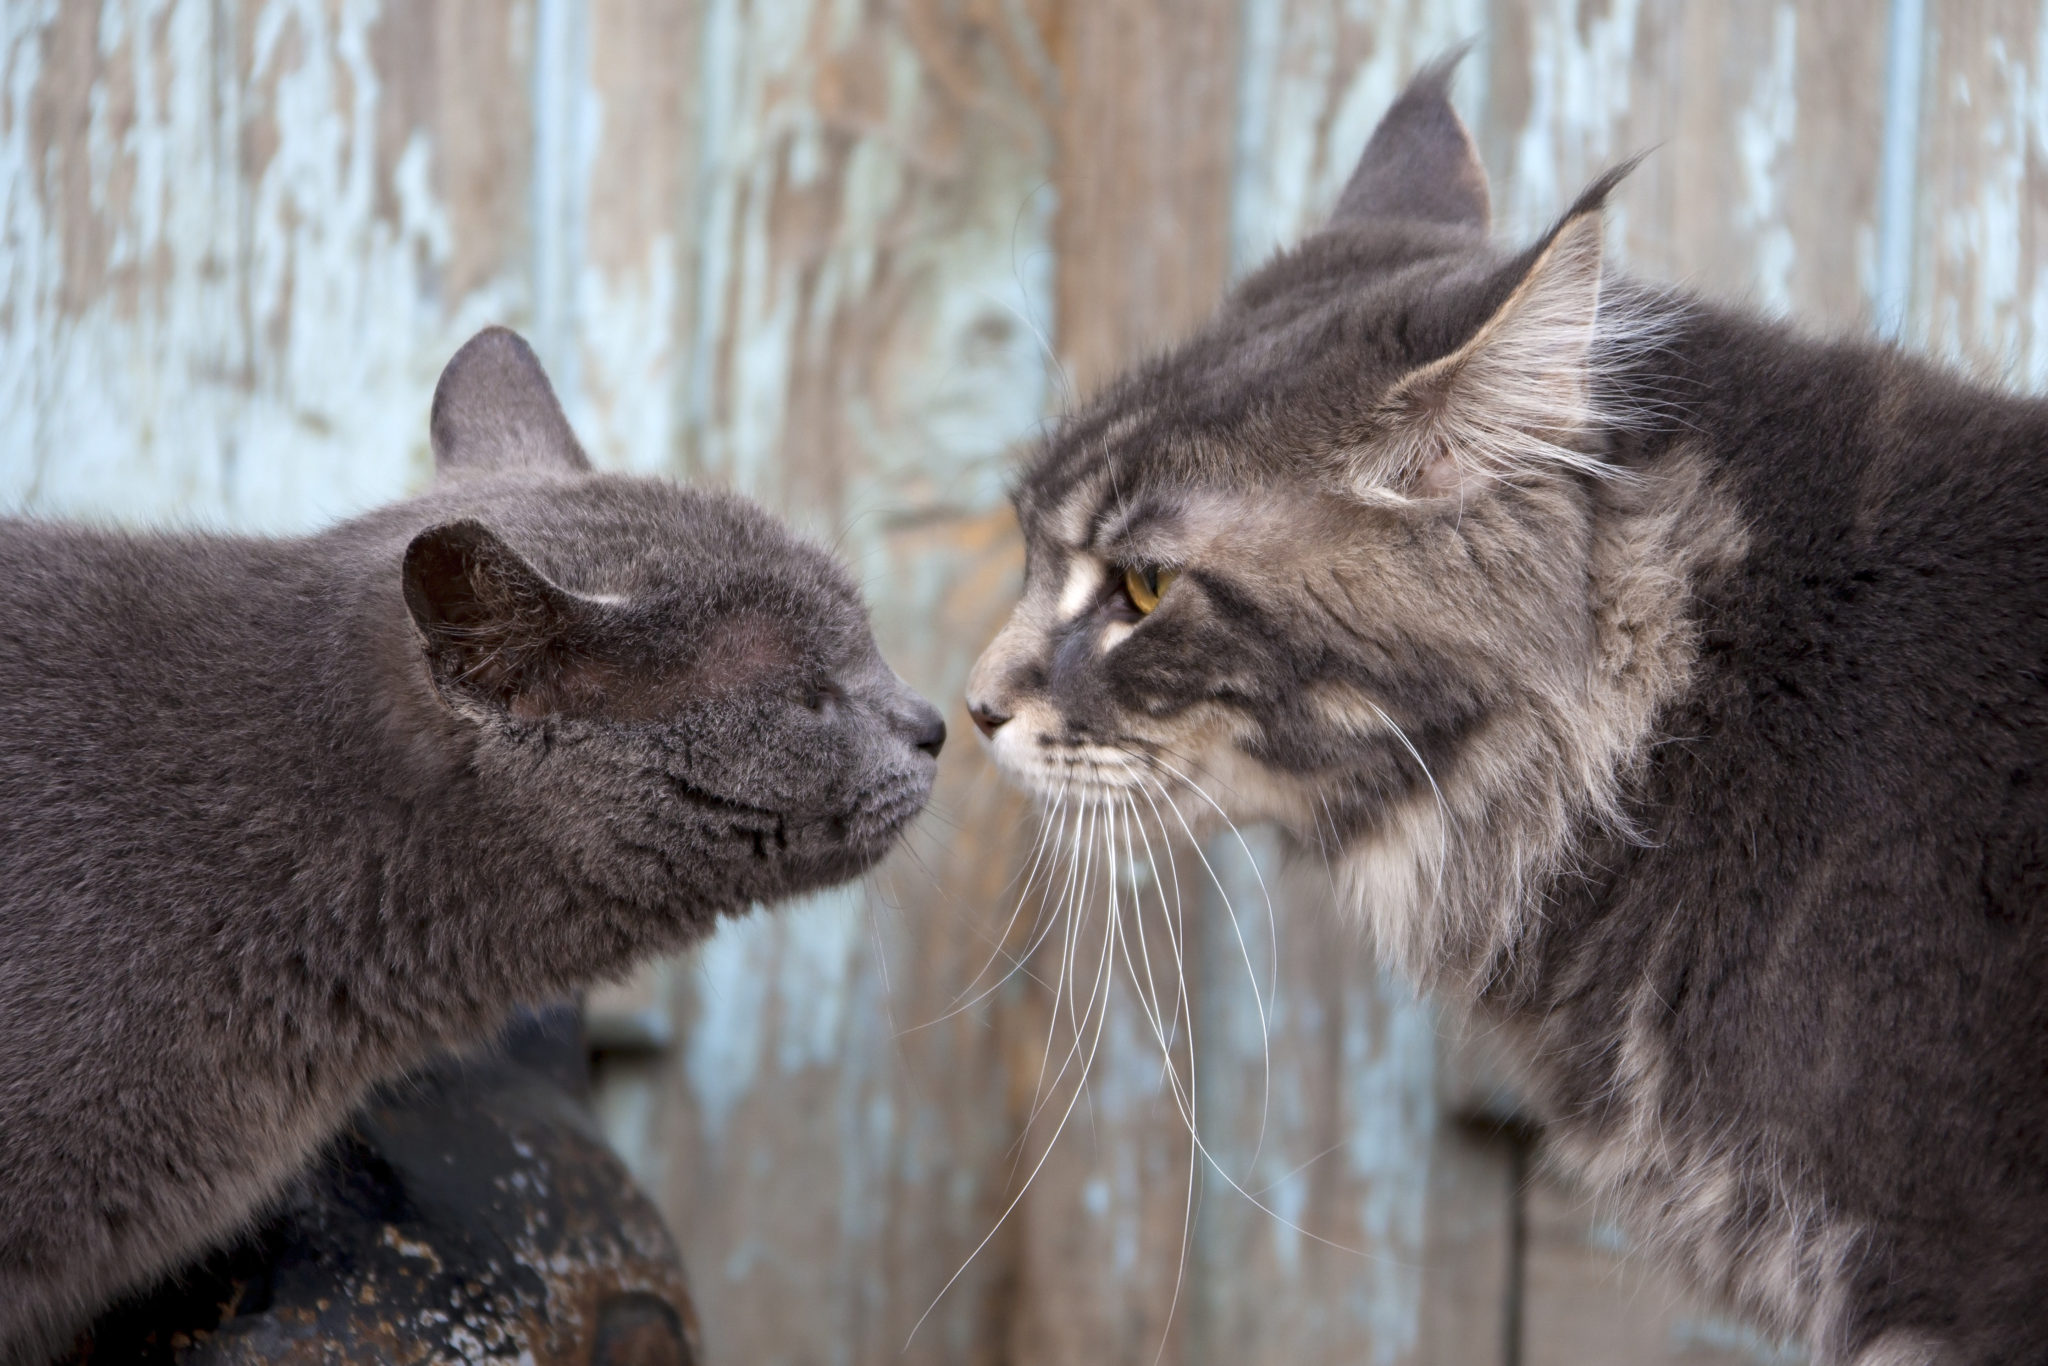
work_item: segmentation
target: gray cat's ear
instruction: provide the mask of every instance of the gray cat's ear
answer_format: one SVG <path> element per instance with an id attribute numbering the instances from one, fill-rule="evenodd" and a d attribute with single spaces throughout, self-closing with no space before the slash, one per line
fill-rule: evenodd
<path id="1" fill-rule="evenodd" d="M 1600 472 L 1607 467 L 1582 449 L 1582 435 L 1594 421 L 1594 346 L 1601 319 L 1604 196 L 1627 166 L 1598 181 L 1563 220 L 1503 272 L 1503 299 L 1468 342 L 1398 382 L 1380 405 L 1387 438 L 1375 445 L 1371 486 L 1391 485 L 1402 494 L 1425 496 L 1463 492 L 1477 484 L 1548 465 Z"/>
<path id="2" fill-rule="evenodd" d="M 583 653 L 577 646 L 588 633 L 592 604 L 555 585 L 481 522 L 464 520 L 427 529 L 411 540 L 403 560 L 403 598 L 422 639 L 431 676 L 445 696 L 479 701 L 529 717 L 554 710 L 577 688 Z"/>
<path id="3" fill-rule="evenodd" d="M 494 325 L 473 336 L 449 361 L 438 381 L 431 408 L 430 431 L 437 474 L 516 469 L 587 471 L 590 466 L 533 351 L 516 332 Z"/>
<path id="4" fill-rule="evenodd" d="M 1332 218 L 1333 225 L 1379 218 L 1433 221 L 1487 231 L 1490 225 L 1489 184 L 1473 139 L 1451 105 L 1448 91 L 1455 68 L 1470 47 L 1467 43 L 1420 71 L 1381 119 L 1344 190 Z"/>

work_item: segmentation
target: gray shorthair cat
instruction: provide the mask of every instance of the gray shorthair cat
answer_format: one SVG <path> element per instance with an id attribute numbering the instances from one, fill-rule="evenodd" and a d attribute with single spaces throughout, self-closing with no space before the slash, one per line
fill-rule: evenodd
<path id="1" fill-rule="evenodd" d="M 513 333 L 492 328 L 465 345 L 441 377 L 431 416 L 438 477 L 432 491 L 300 540 L 137 534 L 0 520 L 0 1362 L 45 1360 L 100 1305 L 248 1224 L 375 1083 L 494 1030 L 514 1004 L 551 999 L 708 933 L 724 915 L 855 876 L 878 860 L 927 800 L 944 725 L 877 655 L 858 594 L 831 560 L 737 497 L 591 472 L 533 355 Z"/>
<path id="2" fill-rule="evenodd" d="M 1634 285 L 1602 269 L 1603 178 L 1533 247 L 1506 252 L 1490 243 L 1488 185 L 1437 66 L 1409 87 L 1373 136 L 1330 225 L 1240 284 L 1210 325 L 1069 420 L 1028 465 L 1015 501 L 1029 547 L 1023 600 L 970 679 L 970 707 L 1003 769 L 1040 794 L 1145 815 L 1137 799 L 1202 811 L 1198 785 L 1236 820 L 1272 820 L 1329 856 L 1381 951 L 1510 1043 L 1557 1156 L 1615 1202 L 1654 1247 L 1762 1323 L 1805 1340 L 1817 1361 L 1863 1365 L 2048 1360 L 2048 404 L 1984 389 L 1906 354 L 1860 341 L 1821 342 L 1743 312 Z"/>

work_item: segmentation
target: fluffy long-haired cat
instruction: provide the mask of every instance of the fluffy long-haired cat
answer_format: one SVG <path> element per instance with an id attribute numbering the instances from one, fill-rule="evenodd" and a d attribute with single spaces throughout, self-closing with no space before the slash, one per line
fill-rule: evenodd
<path id="1" fill-rule="evenodd" d="M 1276 822 L 1337 862 L 1351 903 L 1386 956 L 1512 1043 L 1558 1156 L 1618 1203 L 1640 1233 L 1706 1285 L 1831 1363 L 2012 1362 L 2048 1353 L 2048 409 L 1867 342 L 1822 342 L 1741 311 L 1633 285 L 1602 268 L 1602 180 L 1532 246 L 1490 243 L 1488 184 L 1437 67 L 1384 116 L 1327 227 L 1241 283 L 1207 327 L 1073 416 L 1029 463 L 1014 502 L 1029 545 L 1024 598 L 969 680 L 970 708 L 1004 770 L 1040 794 L 1140 812 L 1145 801 Z"/>
<path id="2" fill-rule="evenodd" d="M 835 563 L 738 498 L 591 472 L 537 363 L 516 335 L 493 328 L 463 347 L 441 378 L 431 416 L 438 477 L 431 491 L 300 540 L 138 534 L 24 521 L 0 521 L 0 1238 L 0 1363 L 36 1362 L 107 1299 L 244 1226 L 376 1082 L 494 1029 L 514 1004 L 550 999 L 707 933 L 722 916 L 860 873 L 884 853 L 928 797 L 944 726 L 877 655 L 858 595 Z"/>

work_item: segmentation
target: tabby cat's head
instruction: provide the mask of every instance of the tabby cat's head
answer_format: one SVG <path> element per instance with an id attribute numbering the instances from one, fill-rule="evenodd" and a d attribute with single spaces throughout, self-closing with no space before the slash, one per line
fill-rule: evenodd
<path id="1" fill-rule="evenodd" d="M 1536 244 L 1510 255 L 1488 242 L 1488 185 L 1437 68 L 1417 80 L 1382 120 L 1327 227 L 1240 284 L 1204 330 L 1067 421 L 1028 464 L 1014 498 L 1027 546 L 1024 597 L 969 679 L 969 707 L 1003 770 L 1042 796 L 1173 801 L 1193 820 L 1205 810 L 1197 785 L 1235 820 L 1276 819 L 1305 838 L 1359 852 L 1380 842 L 1437 849 L 1461 789 L 1524 780 L 1537 765 L 1602 764 L 1597 681 L 1604 669 L 1595 506 L 1611 494 L 1617 357 L 1642 354 L 1640 330 L 1624 344 L 1616 320 L 1643 314 L 1603 295 L 1601 200 L 1615 177 L 1601 181 Z"/>
<path id="2" fill-rule="evenodd" d="M 861 599 L 840 565 L 745 499 L 653 479 L 591 473 L 533 354 L 512 332 L 488 329 L 451 360 L 434 399 L 433 436 L 439 477 L 431 494 L 399 508 L 410 529 L 398 585 L 412 624 L 405 666 L 492 802 L 557 870 L 642 905 L 734 909 L 848 879 L 876 862 L 925 804 L 945 730 L 936 711 L 900 680 L 878 653 Z"/>

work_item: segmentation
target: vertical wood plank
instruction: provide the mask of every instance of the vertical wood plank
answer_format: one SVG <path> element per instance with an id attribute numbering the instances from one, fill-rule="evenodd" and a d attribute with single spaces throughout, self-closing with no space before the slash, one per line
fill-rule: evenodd
<path id="1" fill-rule="evenodd" d="M 1615 242 L 1631 267 L 1822 328 L 1866 327 L 1871 322 L 1877 265 L 1877 200 L 1883 117 L 1886 28 L 1864 6 L 1782 0 L 1650 5 L 1636 0 L 1497 0 L 1488 65 L 1490 93 L 1480 141 L 1496 179 L 1496 214 L 1506 232 L 1530 236 L 1556 216 L 1591 177 L 1635 153 L 1649 153 L 1611 202 Z"/>
<path id="2" fill-rule="evenodd" d="M 717 0 L 695 7 L 688 148 L 662 134 L 684 207 L 672 229 L 661 226 L 667 193 L 629 186 L 650 148 L 604 144 L 591 174 L 584 269 L 604 277 L 578 295 L 582 394 L 617 458 L 739 488 L 783 511 L 848 557 L 871 597 L 882 650 L 913 685 L 947 706 L 956 737 L 969 730 L 955 703 L 968 664 L 1009 606 L 1022 562 L 1001 494 L 1005 453 L 1043 418 L 1050 395 L 1049 132 L 1042 114 L 1051 62 L 1032 16 L 980 0 L 821 0 L 772 6 Z M 858 888 L 729 927 L 680 971 L 674 1011 L 682 1043 L 643 1121 L 666 1160 L 661 1191 L 705 1304 L 707 1347 L 719 1360 L 993 1360 L 1015 1298 L 1001 1239 L 939 1297 L 1001 1213 L 1008 1080 L 1003 1069 L 1003 996 L 944 1019 L 991 951 L 1023 811 L 961 738 L 945 754 L 933 814 L 908 851 Z M 643 57 L 665 8 L 594 4 L 581 13 L 591 54 L 589 102 L 611 120 L 661 95 L 661 73 Z M 637 262 L 676 259 L 673 385 L 633 321 L 653 274 Z M 607 207 L 606 176 L 648 206 Z"/>
<path id="3" fill-rule="evenodd" d="M 2048 106 L 2048 12 L 2024 0 L 1960 3 L 1935 0 L 1927 6 L 1914 313 L 1906 337 L 1984 376 L 2038 392 L 2048 380 Z"/>
<path id="4" fill-rule="evenodd" d="M 1239 10 L 1234 0 L 1125 0 L 1117 5 L 1068 0 L 1058 8 L 1053 44 L 1059 77 L 1057 181 L 1060 207 L 1053 240 L 1058 260 L 1058 351 L 1082 392 L 1205 317 L 1218 300 L 1228 269 Z"/>
<path id="5" fill-rule="evenodd" d="M 1414 1360 L 1420 1348 L 1431 1167 L 1439 1115 L 1432 1075 L 1437 1039 L 1435 1013 L 1408 988 L 1388 980 L 1335 900 L 1326 868 L 1310 858 L 1288 866 L 1271 836 L 1255 831 L 1246 849 L 1227 836 L 1209 850 L 1228 898 L 1212 895 L 1198 990 L 1204 1140 L 1215 1161 L 1206 1166 L 1197 1232 L 1199 1276 L 1190 1313 L 1201 1362 L 1219 1363 L 1265 1358 L 1307 1363 L 1390 1363 Z M 1274 924 L 1267 921 L 1267 890 L 1272 891 Z"/>
<path id="6" fill-rule="evenodd" d="M 697 7 L 652 0 L 546 0 L 541 31 L 561 46 L 541 78 L 543 117 L 555 120 L 542 160 L 558 159 L 541 175 L 539 289 L 554 296 L 549 307 L 537 308 L 537 341 L 565 393 L 565 404 L 595 463 L 642 473 L 680 468 L 681 400 L 687 363 L 682 332 L 691 323 L 690 264 L 695 246 L 693 205 L 701 131 L 696 86 L 703 18 Z"/>
<path id="7" fill-rule="evenodd" d="M 1144 352 L 1169 342 L 1212 310 L 1227 279 L 1238 8 L 1234 0 L 1136 0 L 1114 5 L 1062 0 L 1042 11 L 1050 57 L 1057 213 L 1053 223 L 1057 350 L 1071 395 L 1082 398 Z M 1037 1170 L 1028 1200 L 1017 1214 L 1017 1303 L 1006 1348 L 1012 1359 L 1050 1363 L 1190 1360 L 1195 1347 L 1185 1329 L 1180 1272 L 1189 1202 L 1190 1140 L 1162 1082 L 1162 1053 L 1118 964 L 1112 966 L 1106 1022 L 1074 1117 L 1059 1128 L 1068 1093 L 1022 1135 L 1023 1170 Z M 1055 1004 L 1043 990 L 1019 993 L 1007 1057 L 1017 1076 L 1036 1078 L 1050 1046 L 1053 1074 L 1074 1048 L 1074 1036 L 1050 1016 Z M 1078 979 L 1089 981 L 1100 954 L 1078 954 Z M 1184 953 L 1197 962 L 1216 945 L 1190 943 Z M 1097 903 L 1084 924 L 1101 927 L 1108 908 Z"/>
<path id="8" fill-rule="evenodd" d="M 1239 54 L 1240 94 L 1232 207 L 1232 265 L 1238 272 L 1258 266 L 1269 254 L 1315 229 L 1327 217 L 1380 116 L 1416 70 L 1467 42 L 1487 38 L 1486 0 L 1406 0 L 1369 7 L 1332 0 L 1245 0 Z M 1466 57 L 1452 90 L 1462 116 L 1475 128 L 1482 126 L 1487 87 L 1481 54 Z"/>
<path id="9" fill-rule="evenodd" d="M 0 272 L 0 499 L 23 509 L 274 528 L 302 527 L 388 499 L 425 474 L 425 402 L 440 362 L 470 328 L 524 306 L 524 5 L 444 0 L 396 9 L 309 0 L 138 0 L 102 5 L 69 1 L 6 8 L 0 42 L 7 92 L 0 106 L 0 212 L 7 243 Z"/>

